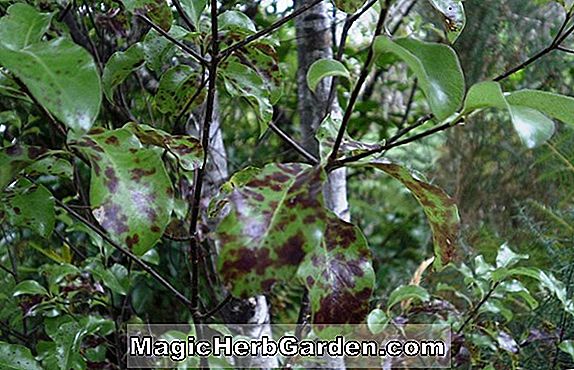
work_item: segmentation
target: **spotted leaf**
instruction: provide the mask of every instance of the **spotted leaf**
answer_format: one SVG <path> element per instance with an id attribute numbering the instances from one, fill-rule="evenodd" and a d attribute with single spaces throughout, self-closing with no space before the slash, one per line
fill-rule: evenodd
<path id="1" fill-rule="evenodd" d="M 453 199 L 448 196 L 443 190 L 423 180 L 418 176 L 404 167 L 390 162 L 379 161 L 366 164 L 363 166 L 373 167 L 383 171 L 401 182 L 413 195 L 422 207 L 429 221 L 433 237 L 435 255 L 436 257 L 434 264 L 435 268 L 440 268 L 453 260 L 456 256 L 456 247 L 460 225 L 460 221 L 458 209 Z"/>
<path id="2" fill-rule="evenodd" d="M 368 302 L 374 283 L 374 275 L 370 261 L 370 256 L 365 239 L 357 228 L 340 220 L 324 207 L 322 190 L 326 175 L 321 168 L 298 164 L 270 164 L 243 186 L 236 187 L 228 197 L 232 210 L 219 226 L 217 236 L 222 246 L 218 265 L 223 278 L 235 295 L 245 297 L 269 290 L 275 282 L 291 282 L 297 277 L 309 288 L 314 320 L 319 323 L 360 322 L 368 312 Z M 348 315 L 344 318 L 337 314 L 342 306 L 348 308 Z"/>
<path id="3" fill-rule="evenodd" d="M 5 207 L 7 213 L 12 225 L 29 228 L 43 237 L 49 237 L 54 229 L 55 222 L 54 201 L 50 192 L 42 185 L 34 185 L 26 179 L 21 179 L 16 185 L 14 192 L 8 195 Z"/>
<path id="4" fill-rule="evenodd" d="M 203 150 L 200 141 L 192 136 L 182 135 L 171 135 L 163 131 L 150 126 L 141 124 L 130 123 L 124 126 L 135 134 L 143 144 L 157 146 L 166 149 L 168 153 L 176 157 L 181 167 L 187 171 L 191 171 L 197 168 L 202 164 L 203 156 Z"/>
<path id="5" fill-rule="evenodd" d="M 153 148 L 144 148 L 135 135 L 126 128 L 110 131 L 101 130 L 82 137 L 74 144 L 89 158 L 91 165 L 90 201 L 93 215 L 115 241 L 130 248 L 138 255 L 142 255 L 152 248 L 164 232 L 174 205 L 172 185 L 161 160 L 160 152 Z"/>
<path id="6" fill-rule="evenodd" d="M 179 65 L 170 69 L 163 74 L 160 80 L 159 87 L 155 98 L 155 102 L 159 111 L 165 114 L 170 114 L 174 116 L 179 115 L 183 108 L 192 109 L 202 104 L 203 102 L 206 90 L 204 89 L 198 95 L 198 91 L 202 84 L 202 79 L 200 74 L 195 71 L 192 67 L 185 65 Z"/>
<path id="7" fill-rule="evenodd" d="M 168 31 L 172 25 L 173 19 L 172 12 L 166 0 L 122 0 L 122 2 L 128 11 L 136 15 L 144 15 L 150 18 L 155 23 L 160 26 L 163 30 Z"/>
<path id="8" fill-rule="evenodd" d="M 0 190 L 3 190 L 14 178 L 18 173 L 46 153 L 46 150 L 38 147 L 28 146 L 17 144 L 0 149 Z"/>
<path id="9" fill-rule="evenodd" d="M 462 0 L 429 0 L 431 4 L 440 14 L 444 23 L 448 39 L 452 44 L 456 41 L 462 32 L 466 24 L 466 18 L 464 6 Z"/>
<path id="10" fill-rule="evenodd" d="M 83 48 L 64 38 L 59 38 L 48 42 L 35 43 L 19 50 L 8 49 L 0 44 L 0 64 L 21 80 L 35 99 L 58 119 L 72 129 L 78 132 L 84 132 L 89 130 L 93 124 L 99 112 L 101 101 L 101 91 L 99 75 L 91 55 Z"/>

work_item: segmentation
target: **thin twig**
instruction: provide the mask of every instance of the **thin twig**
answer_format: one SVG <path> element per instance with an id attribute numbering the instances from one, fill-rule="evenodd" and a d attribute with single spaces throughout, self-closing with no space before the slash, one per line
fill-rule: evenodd
<path id="1" fill-rule="evenodd" d="M 204 314 L 199 315 L 203 320 L 210 318 L 216 314 L 228 304 L 232 299 L 233 298 L 231 294 L 228 294 L 224 299 L 211 310 Z"/>
<path id="2" fill-rule="evenodd" d="M 284 141 L 289 144 L 289 145 L 306 159 L 314 165 L 319 164 L 319 160 L 315 156 L 309 152 L 275 124 L 274 122 L 270 122 L 268 125 L 271 129 L 273 131 Z"/>
<path id="3" fill-rule="evenodd" d="M 209 64 L 207 60 L 196 52 L 196 51 L 179 41 L 170 35 L 159 26 L 157 25 L 146 16 L 141 14 L 137 16 L 162 36 L 180 48 L 191 56 L 195 59 L 201 64 L 205 66 Z"/>
<path id="4" fill-rule="evenodd" d="M 243 40 L 237 43 L 230 46 L 222 51 L 220 58 L 224 59 L 235 51 L 240 49 L 248 44 L 257 40 L 273 32 L 282 26 L 286 23 L 300 15 L 323 1 L 324 0 L 316 0 L 304 5 L 281 19 L 275 22 L 270 26 L 247 37 Z"/>
<path id="5" fill-rule="evenodd" d="M 373 38 L 370 45 L 369 52 L 356 85 L 349 99 L 348 105 L 342 120 L 337 137 L 334 144 L 332 152 L 329 158 L 329 162 L 334 162 L 336 159 L 351 117 L 362 87 L 369 73 L 371 64 L 374 58 L 374 52 L 373 45 L 376 39 L 382 32 L 384 23 L 388 12 L 390 0 L 386 0 L 381 10 Z"/>
<path id="6" fill-rule="evenodd" d="M 459 328 L 456 333 L 457 335 L 460 334 L 465 327 L 477 314 L 479 310 L 487 301 L 492 295 L 497 287 L 500 285 L 500 281 L 492 285 L 491 289 L 488 292 L 479 303 L 475 306 L 461 326 Z"/>
<path id="7" fill-rule="evenodd" d="M 172 1 L 178 13 L 182 19 L 183 21 L 187 26 L 190 31 L 195 31 L 196 29 L 191 20 L 187 15 L 187 14 L 183 8 L 179 0 L 174 0 Z"/>

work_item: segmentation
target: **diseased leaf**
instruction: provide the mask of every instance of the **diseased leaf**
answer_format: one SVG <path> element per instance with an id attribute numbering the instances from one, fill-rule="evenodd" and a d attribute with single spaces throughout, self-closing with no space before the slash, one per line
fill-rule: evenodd
<path id="1" fill-rule="evenodd" d="M 202 80 L 200 74 L 195 71 L 192 67 L 185 65 L 178 65 L 166 71 L 161 77 L 158 90 L 154 99 L 159 111 L 165 114 L 170 114 L 174 116 L 178 116 L 182 110 L 191 100 L 195 95 L 195 99 L 188 109 L 192 109 L 202 104 L 204 99 L 206 88 L 197 96 L 197 92 L 202 84 Z"/>
<path id="2" fill-rule="evenodd" d="M 229 196 L 232 212 L 220 223 L 216 235 L 222 246 L 218 266 L 224 280 L 230 286 L 234 295 L 246 297 L 268 290 L 277 282 L 290 282 L 296 276 L 308 287 L 314 323 L 360 323 L 368 312 L 368 301 L 374 285 L 374 274 L 370 261 L 370 253 L 363 235 L 356 227 L 340 220 L 323 206 L 322 189 L 325 174 L 322 169 L 300 164 L 273 164 L 267 166 L 245 185 L 234 189 Z M 347 315 L 340 315 L 342 309 Z"/>
<path id="3" fill-rule="evenodd" d="M 269 89 L 265 85 L 263 80 L 256 71 L 234 60 L 230 60 L 224 67 L 221 72 L 223 78 L 226 91 L 231 95 L 235 97 L 244 97 L 256 110 L 260 128 L 260 137 L 267 129 L 268 122 L 271 122 L 273 115 L 273 107 L 270 101 L 271 97 Z"/>
<path id="4" fill-rule="evenodd" d="M 440 268 L 456 258 L 456 247 L 460 226 L 460 220 L 457 206 L 453 200 L 441 189 L 422 180 L 417 176 L 402 166 L 389 162 L 378 161 L 364 164 L 364 166 L 373 167 L 383 171 L 398 180 L 409 189 L 412 194 L 422 207 L 428 219 L 432 231 L 434 246 L 435 260 L 434 264 L 435 268 Z"/>
<path id="5" fill-rule="evenodd" d="M 0 368 L 8 370 L 42 370 L 42 368 L 32 355 L 30 350 L 26 347 L 19 345 L 2 342 L 0 342 Z"/>
<path id="6" fill-rule="evenodd" d="M 427 290 L 419 286 L 413 285 L 407 285 L 405 286 L 401 286 L 397 288 L 390 294 L 387 305 L 387 310 L 389 310 L 394 306 L 399 303 L 406 300 L 411 300 L 416 299 L 422 302 L 426 302 L 430 299 L 430 295 Z"/>
<path id="7" fill-rule="evenodd" d="M 320 59 L 313 63 L 309 68 L 307 75 L 307 85 L 311 91 L 315 92 L 318 85 L 324 78 L 337 76 L 346 78 L 350 80 L 350 75 L 346 67 L 340 62 L 336 60 L 332 59 Z"/>
<path id="8" fill-rule="evenodd" d="M 161 72 L 164 66 L 169 65 L 171 59 L 175 56 L 179 49 L 171 42 L 154 30 L 150 30 L 143 41 L 143 48 L 146 66 L 153 71 L 157 72 Z M 187 31 L 182 27 L 174 25 L 167 34 L 180 41 L 187 35 Z"/>
<path id="9" fill-rule="evenodd" d="M 7 11 L 7 15 L 0 18 L 0 44 L 9 49 L 18 50 L 34 43 L 39 42 L 48 29 L 53 15 L 52 13 L 40 13 L 33 6 L 23 3 L 17 3 L 10 6 Z"/>
<path id="10" fill-rule="evenodd" d="M 466 18 L 464 6 L 462 0 L 429 0 L 432 6 L 441 14 L 448 38 L 451 43 L 454 43 L 458 38 L 462 32 L 466 24 Z"/>
<path id="11" fill-rule="evenodd" d="M 11 223 L 17 226 L 29 228 L 43 237 L 48 237 L 52 234 L 55 224 L 55 204 L 51 194 L 44 186 L 40 185 L 39 186 L 33 185 L 27 180 L 21 180 L 18 184 L 18 188 L 13 196 L 9 200 L 7 209 Z"/>
<path id="12" fill-rule="evenodd" d="M 108 61 L 105 66 L 102 78 L 102 83 L 104 92 L 109 101 L 113 101 L 113 96 L 115 88 L 119 85 L 133 72 L 142 66 L 145 61 L 142 44 L 137 43 L 128 48 L 127 50 L 115 52 Z"/>
<path id="13" fill-rule="evenodd" d="M 138 139 L 126 128 L 110 131 L 99 131 L 83 137 L 75 144 L 89 158 L 92 168 L 90 190 L 90 202 L 94 216 L 102 226 L 116 242 L 126 246 L 138 255 L 142 255 L 154 246 L 165 230 L 174 205 L 172 184 L 162 162 L 159 152 L 151 148 L 144 148 Z"/>
<path id="14" fill-rule="evenodd" d="M 91 55 L 83 48 L 64 38 L 59 38 L 48 42 L 36 43 L 20 50 L 12 50 L 0 45 L 0 64 L 21 80 L 40 104 L 71 129 L 78 132 L 84 132 L 90 129 L 99 113 L 101 100 L 101 91 L 99 75 Z"/>
<path id="15" fill-rule="evenodd" d="M 418 79 L 421 88 L 428 101 L 433 114 L 441 121 L 446 119 L 458 110 L 463 100 L 465 93 L 465 85 L 463 73 L 456 53 L 448 46 L 443 44 L 429 43 L 409 38 L 393 40 L 385 36 L 378 36 L 373 46 L 378 54 L 390 52 L 402 59 L 409 67 Z"/>
<path id="16" fill-rule="evenodd" d="M 164 148 L 172 155 L 174 155 L 183 169 L 187 171 L 192 171 L 200 167 L 202 163 L 204 153 L 200 141 L 192 136 L 176 135 L 171 135 L 163 131 L 150 126 L 141 124 L 130 123 L 124 126 L 135 134 L 143 144 L 152 145 Z"/>
<path id="17" fill-rule="evenodd" d="M 195 27 L 199 29 L 199 21 L 202 13 L 207 5 L 207 0 L 179 0 L 182 6 L 186 13 L 192 21 Z"/>
<path id="18" fill-rule="evenodd" d="M 38 147 L 16 144 L 11 146 L 0 149 L 0 190 L 2 190 L 13 181 L 13 179 L 17 176 L 19 172 L 39 159 L 42 155 L 46 153 L 46 150 Z"/>
<path id="19" fill-rule="evenodd" d="M 358 10 L 364 5 L 365 1 L 366 0 L 334 0 L 335 6 L 340 10 L 349 14 L 355 13 Z"/>
<path id="20" fill-rule="evenodd" d="M 161 27 L 164 31 L 169 31 L 173 21 L 173 17 L 171 9 L 166 0 L 122 0 L 122 2 L 128 11 L 136 15 L 143 15 L 149 17 L 153 22 Z"/>

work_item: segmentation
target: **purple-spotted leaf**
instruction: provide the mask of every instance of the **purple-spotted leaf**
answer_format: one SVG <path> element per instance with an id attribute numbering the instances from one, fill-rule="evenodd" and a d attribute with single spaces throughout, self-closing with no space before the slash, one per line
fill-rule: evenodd
<path id="1" fill-rule="evenodd" d="M 320 244 L 307 254 L 297 273 L 298 277 L 304 282 L 309 292 L 312 316 L 312 323 L 317 324 L 332 324 L 361 323 L 369 312 L 369 302 L 375 282 L 375 276 L 371 261 L 371 256 L 366 239 L 360 230 L 354 225 L 344 222 L 331 212 L 327 211 L 322 222 L 323 226 Z"/>
<path id="2" fill-rule="evenodd" d="M 269 290 L 275 282 L 291 282 L 296 276 L 309 288 L 313 317 L 317 323 L 361 322 L 368 312 L 368 301 L 374 285 L 374 275 L 370 261 L 370 254 L 365 239 L 357 228 L 340 220 L 331 212 L 324 208 L 322 190 L 326 175 L 321 168 L 298 164 L 271 164 L 262 169 L 256 176 L 245 184 L 234 189 L 228 198 L 232 208 L 230 213 L 221 223 L 217 231 L 217 236 L 222 246 L 218 265 L 223 278 L 235 295 L 245 297 Z M 344 317 L 338 314 L 342 309 L 348 314 Z"/>
<path id="3" fill-rule="evenodd" d="M 93 215 L 115 241 L 130 248 L 135 254 L 142 255 L 152 248 L 162 235 L 169 221 L 174 203 L 172 185 L 164 167 L 159 150 L 155 148 L 145 148 L 134 134 L 127 129 L 124 128 L 112 131 L 99 130 L 81 138 L 74 144 L 89 158 L 92 168 L 91 174 L 90 199 Z"/>
<path id="4" fill-rule="evenodd" d="M 166 0 L 122 0 L 122 2 L 128 11 L 136 15 L 143 15 L 148 17 L 155 23 L 160 26 L 163 30 L 168 31 L 172 25 L 173 19 L 172 11 Z"/>
<path id="5" fill-rule="evenodd" d="M 435 268 L 440 268 L 456 258 L 456 247 L 460 226 L 460 221 L 458 209 L 453 199 L 448 196 L 443 190 L 423 180 L 418 176 L 404 167 L 387 161 L 370 162 L 364 165 L 381 170 L 398 180 L 410 191 L 422 207 L 428 219 L 432 231 L 434 246 L 434 250 L 436 258 L 434 264 Z"/>
<path id="6" fill-rule="evenodd" d="M 125 127 L 134 133 L 143 144 L 161 147 L 167 150 L 169 154 L 175 156 L 182 169 L 188 171 L 192 171 L 201 166 L 203 157 L 203 150 L 200 141 L 195 137 L 183 135 L 171 135 L 166 132 L 144 124 L 129 123 Z"/>
<path id="7" fill-rule="evenodd" d="M 28 146 L 17 144 L 0 149 L 0 190 L 2 190 L 11 183 L 15 176 L 22 170 L 33 163 L 42 155 L 46 153 L 46 150 L 38 147 Z"/>

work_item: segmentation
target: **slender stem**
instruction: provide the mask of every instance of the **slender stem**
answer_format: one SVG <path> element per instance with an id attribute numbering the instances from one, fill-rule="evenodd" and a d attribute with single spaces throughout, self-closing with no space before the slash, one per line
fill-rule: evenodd
<path id="1" fill-rule="evenodd" d="M 329 162 L 334 162 L 337 157 L 339 149 L 342 143 L 343 138 L 346 131 L 356 103 L 363 85 L 369 73 L 370 67 L 374 57 L 374 52 L 373 45 L 377 37 L 382 33 L 384 22 L 388 12 L 390 0 L 386 0 L 381 10 L 373 38 L 371 44 L 367 58 L 364 64 L 360 75 L 356 85 L 350 97 L 348 105 L 342 120 L 341 126 L 334 144 L 332 152 L 329 158 Z"/>
<path id="2" fill-rule="evenodd" d="M 418 87 L 418 81 L 419 80 L 415 79 L 410 93 L 406 107 L 405 112 L 400 123 L 399 128 L 400 128 L 404 127 L 408 120 L 409 115 L 411 111 L 412 106 L 414 102 L 414 98 Z"/>
<path id="3" fill-rule="evenodd" d="M 56 204 L 72 216 L 85 225 L 108 243 L 142 268 L 146 272 L 168 290 L 181 302 L 187 307 L 191 307 L 191 301 L 187 299 L 185 295 L 180 292 L 165 279 L 142 260 L 130 251 L 113 241 L 108 235 L 95 225 L 93 224 L 73 209 L 58 199 L 54 197 Z"/>
<path id="4" fill-rule="evenodd" d="M 314 165 L 319 164 L 319 161 L 315 156 L 309 152 L 298 143 L 291 137 L 281 129 L 273 122 L 270 122 L 268 125 L 279 137 L 287 143 L 300 154 L 306 159 Z"/>
<path id="5" fill-rule="evenodd" d="M 184 10 L 179 0 L 174 0 L 172 1 L 178 13 L 182 19 L 183 21 L 187 26 L 190 31 L 194 31 L 196 29 L 191 20 L 187 15 L 187 14 Z"/>
<path id="6" fill-rule="evenodd" d="M 488 292 L 479 303 L 475 306 L 461 326 L 459 328 L 456 333 L 457 335 L 460 334 L 467 324 L 471 322 L 471 321 L 477 314 L 479 310 L 487 301 L 492 295 L 497 287 L 500 285 L 500 282 L 496 282 L 491 288 Z"/>
<path id="7" fill-rule="evenodd" d="M 228 294 L 224 299 L 211 310 L 204 314 L 200 315 L 202 319 L 206 319 L 210 318 L 216 314 L 228 304 L 232 299 L 233 298 L 231 294 Z"/>
<path id="8" fill-rule="evenodd" d="M 191 48 L 176 39 L 170 35 L 160 27 L 153 22 L 147 17 L 144 15 L 139 15 L 137 16 L 161 35 L 168 40 L 180 48 L 191 56 L 204 66 L 208 66 L 208 61 Z"/>
<path id="9" fill-rule="evenodd" d="M 247 37 L 243 40 L 237 43 L 232 45 L 225 49 L 221 53 L 221 59 L 225 58 L 235 51 L 273 32 L 291 20 L 302 14 L 313 7 L 322 2 L 324 0 L 315 0 L 305 5 L 294 11 L 288 15 L 277 21 L 268 27 L 253 34 Z"/>

